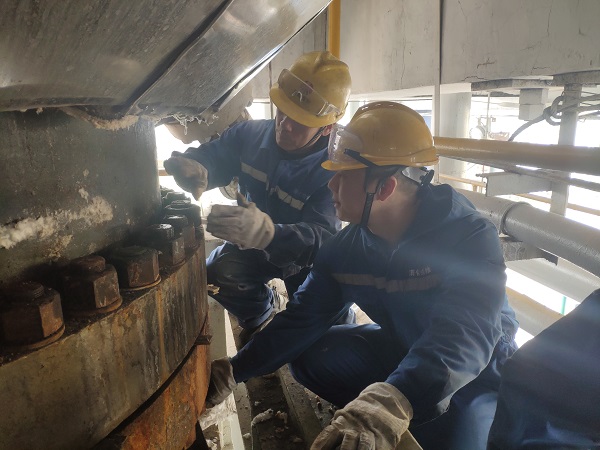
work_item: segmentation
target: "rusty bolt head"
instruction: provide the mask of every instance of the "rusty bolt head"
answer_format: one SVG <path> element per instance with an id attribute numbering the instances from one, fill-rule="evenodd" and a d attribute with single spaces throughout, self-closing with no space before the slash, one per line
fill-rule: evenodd
<path id="1" fill-rule="evenodd" d="M 35 282 L 23 282 L 10 287 L 5 291 L 0 316 L 2 335 L 2 340 L 10 345 L 21 346 L 27 346 L 31 348 L 43 345 L 56 335 L 57 339 L 64 330 L 64 324 L 60 296 L 58 292 Z"/>
<path id="2" fill-rule="evenodd" d="M 159 265 L 162 267 L 167 267 L 179 265 L 181 263 L 185 260 L 185 242 L 183 236 L 179 236 L 168 241 L 160 243 L 157 248 L 159 251 Z"/>
<path id="3" fill-rule="evenodd" d="M 168 215 L 164 217 L 163 222 L 171 224 L 175 229 L 176 233 L 183 236 L 184 240 L 184 245 L 186 249 L 193 249 L 197 247 L 197 241 L 195 235 L 195 231 L 193 225 L 191 225 L 187 217 L 183 215 Z"/>
<path id="4" fill-rule="evenodd" d="M 189 221 L 185 215 L 167 215 L 162 219 L 162 223 L 169 224 L 174 228 L 176 232 L 181 233 L 184 227 L 188 225 Z"/>
<path id="5" fill-rule="evenodd" d="M 153 241 L 164 242 L 173 239 L 175 235 L 175 231 L 174 226 L 164 223 L 147 226 L 145 230 L 145 235 L 147 240 L 152 242 Z"/>
<path id="6" fill-rule="evenodd" d="M 161 186 L 160 187 L 160 192 L 163 197 L 167 195 L 167 193 L 172 192 L 176 192 L 173 189 Z"/>
<path id="7" fill-rule="evenodd" d="M 159 251 L 159 267 L 168 267 L 177 265 L 184 261 L 185 257 L 185 243 L 184 239 L 180 234 L 175 238 L 174 229 L 170 224 L 157 224 L 146 227 L 142 244 L 155 249 Z"/>
<path id="8" fill-rule="evenodd" d="M 180 192 L 172 191 L 167 193 L 166 193 L 165 197 L 169 203 L 180 200 L 189 200 L 188 196 L 183 192 Z"/>
<path id="9" fill-rule="evenodd" d="M 151 285 L 159 280 L 159 275 L 158 252 L 154 249 L 137 246 L 119 248 L 113 252 L 109 259 L 115 267 L 118 275 L 119 284 L 123 289 L 140 288 Z"/>
<path id="10" fill-rule="evenodd" d="M 99 256 L 90 255 L 73 261 L 62 275 L 63 297 L 64 309 L 75 315 L 88 315 L 94 313 L 106 312 L 117 308 L 121 302 L 117 273 L 113 265 L 106 265 L 105 259 Z"/>
<path id="11" fill-rule="evenodd" d="M 185 215 L 188 219 L 190 223 L 197 227 L 201 226 L 201 210 L 199 205 L 193 204 L 179 203 L 179 201 L 176 201 L 164 208 L 165 213 L 169 215 Z"/>
<path id="12" fill-rule="evenodd" d="M 78 274 L 85 275 L 97 273 L 102 273 L 106 267 L 106 263 L 104 258 L 100 256 L 94 255 L 89 255 L 77 259 L 71 262 L 69 268 L 71 272 Z"/>

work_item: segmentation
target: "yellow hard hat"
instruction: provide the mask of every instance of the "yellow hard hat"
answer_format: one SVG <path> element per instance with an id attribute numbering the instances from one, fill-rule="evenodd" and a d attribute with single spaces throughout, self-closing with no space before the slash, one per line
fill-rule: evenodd
<path id="1" fill-rule="evenodd" d="M 397 165 L 413 167 L 421 167 L 434 165 L 438 160 L 431 133 L 422 116 L 410 108 L 399 103 L 384 101 L 380 101 L 367 104 L 359 108 L 349 123 L 346 127 L 337 126 L 330 135 L 329 152 L 329 159 L 321 164 L 323 168 L 334 171 L 358 169 L 368 165 L 383 166 Z"/>
<path id="2" fill-rule="evenodd" d="M 296 60 L 289 70 L 285 69 L 281 72 L 277 83 L 273 85 L 270 91 L 270 98 L 279 110 L 296 122 L 311 128 L 320 128 L 337 122 L 344 114 L 350 93 L 351 81 L 348 66 L 327 51 L 318 51 L 305 54 Z"/>

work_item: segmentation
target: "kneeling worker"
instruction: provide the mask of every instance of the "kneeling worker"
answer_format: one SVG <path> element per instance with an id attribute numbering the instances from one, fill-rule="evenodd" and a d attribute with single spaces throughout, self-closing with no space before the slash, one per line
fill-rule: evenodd
<path id="1" fill-rule="evenodd" d="M 328 159 L 322 167 L 336 172 L 329 183 L 338 217 L 351 224 L 325 243 L 317 255 L 314 267 L 286 309 L 232 358 L 213 361 L 208 402 L 216 404 L 225 398 L 236 383 L 271 372 L 288 362 L 295 378 L 313 392 L 341 408 L 315 441 L 312 450 L 332 449 L 344 442 L 343 449 L 395 449 L 408 429 L 425 450 L 484 450 L 496 405 L 500 366 L 516 349 L 514 338 L 517 324 L 505 296 L 505 267 L 496 228 L 463 196 L 448 185 L 431 186 L 432 172 L 423 169 L 437 161 L 431 133 L 420 115 L 404 105 L 391 102 L 375 102 L 359 108 L 347 127 L 331 136 Z M 375 322 L 363 325 L 350 324 L 333 326 L 354 302 Z"/>
<path id="2" fill-rule="evenodd" d="M 348 66 L 328 52 L 318 51 L 301 55 L 289 69 L 284 69 L 270 91 L 270 96 L 277 109 L 275 120 L 250 120 L 232 126 L 218 138 L 197 148 L 190 148 L 183 154 L 176 152 L 164 163 L 166 171 L 174 177 L 179 186 L 198 197 L 207 189 L 228 185 L 234 177 L 238 177 L 240 189 L 247 199 L 236 206 L 214 205 L 207 220 L 207 231 L 227 241 L 211 253 L 207 260 L 207 282 L 220 287 L 215 299 L 236 317 L 243 330 L 240 336 L 245 341 L 266 323 L 273 314 L 281 308 L 282 298 L 266 284 L 274 278 L 283 279 L 290 297 L 308 275 L 316 254 L 324 241 L 340 229 L 341 224 L 336 217 L 331 194 L 326 185 L 333 175 L 320 166 L 327 157 L 328 136 L 334 123 L 343 116 L 350 92 L 351 80 Z M 345 320 L 353 320 L 350 314 Z"/>

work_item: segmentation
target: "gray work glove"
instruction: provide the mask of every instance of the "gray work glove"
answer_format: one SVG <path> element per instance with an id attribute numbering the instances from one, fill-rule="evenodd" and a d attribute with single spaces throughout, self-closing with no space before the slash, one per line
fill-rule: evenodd
<path id="1" fill-rule="evenodd" d="M 211 375 L 206 399 L 207 407 L 209 408 L 217 405 L 224 401 L 231 393 L 236 385 L 235 379 L 234 379 L 232 366 L 228 357 L 223 358 L 212 361 L 211 366 Z"/>
<path id="2" fill-rule="evenodd" d="M 331 423 L 319 434 L 311 446 L 311 450 L 329 450 L 340 446 L 340 450 L 394 450 L 405 437 L 414 440 L 410 434 L 403 435 L 407 430 L 413 414 L 412 407 L 404 395 L 389 383 L 379 382 L 370 385 L 362 391 L 358 397 L 336 412 Z"/>
<path id="3" fill-rule="evenodd" d="M 254 202 L 248 203 L 244 197 L 238 191 L 238 206 L 214 205 L 207 219 L 207 231 L 215 236 L 226 240 L 236 244 L 243 249 L 255 248 L 256 249 L 263 249 L 267 247 L 273 239 L 275 231 L 274 223 L 268 215 L 257 208 Z"/>
<path id="4" fill-rule="evenodd" d="M 166 172 L 173 176 L 178 186 L 192 194 L 197 201 L 203 192 L 207 189 L 208 183 L 208 171 L 202 164 L 192 159 L 181 156 L 181 152 L 173 152 L 170 158 L 164 161 L 164 167 Z"/>

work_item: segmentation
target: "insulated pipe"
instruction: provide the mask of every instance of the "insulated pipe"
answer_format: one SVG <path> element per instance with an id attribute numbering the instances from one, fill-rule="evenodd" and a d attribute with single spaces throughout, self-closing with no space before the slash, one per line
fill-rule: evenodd
<path id="1" fill-rule="evenodd" d="M 467 139 L 440 137 L 434 137 L 435 146 L 439 155 L 445 157 L 503 163 L 536 167 L 538 168 L 593 175 L 600 175 L 600 148 L 565 145 L 547 145 L 486 140 Z"/>
<path id="2" fill-rule="evenodd" d="M 328 31 L 327 35 L 328 39 L 328 49 L 336 58 L 340 59 L 340 33 L 341 11 L 341 0 L 333 0 L 328 7 Z"/>
<path id="3" fill-rule="evenodd" d="M 493 222 L 500 232 L 508 235 L 518 240 L 535 246 L 569 261 L 597 276 L 600 276 L 600 230 L 582 224 L 553 213 L 546 212 L 535 208 L 527 203 L 515 202 L 495 197 L 490 197 L 464 190 L 458 190 L 474 204 L 477 209 Z"/>

